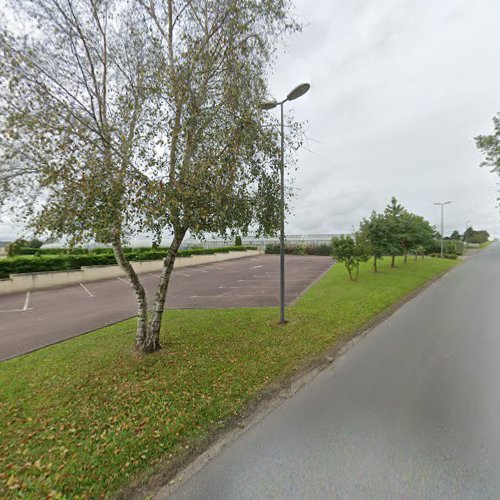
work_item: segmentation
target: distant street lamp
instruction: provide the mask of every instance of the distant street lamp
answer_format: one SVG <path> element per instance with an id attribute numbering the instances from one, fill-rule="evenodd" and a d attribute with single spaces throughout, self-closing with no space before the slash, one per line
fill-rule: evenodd
<path id="1" fill-rule="evenodd" d="M 285 206 L 284 183 L 284 108 L 283 106 L 285 102 L 294 100 L 305 94 L 310 88 L 310 83 L 302 83 L 292 90 L 285 99 L 279 102 L 275 100 L 265 101 L 261 103 L 260 108 L 264 110 L 270 110 L 279 105 L 281 109 L 281 149 L 280 172 L 281 194 L 280 246 L 280 324 L 285 324 L 285 262 L 284 257 L 285 233 Z"/>
<path id="2" fill-rule="evenodd" d="M 444 205 L 450 204 L 453 202 L 451 201 L 448 201 L 444 202 L 435 202 L 434 205 L 440 205 L 441 207 L 441 259 L 443 259 L 444 255 Z"/>

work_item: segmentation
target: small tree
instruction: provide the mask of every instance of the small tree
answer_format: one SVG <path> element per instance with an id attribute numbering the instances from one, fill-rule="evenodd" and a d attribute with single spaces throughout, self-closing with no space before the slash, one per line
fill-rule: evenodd
<path id="1" fill-rule="evenodd" d="M 357 281 L 360 263 L 365 262 L 370 258 L 371 250 L 366 241 L 358 232 L 354 237 L 349 235 L 345 236 L 343 235 L 337 238 L 332 238 L 332 255 L 337 261 L 344 264 L 348 272 L 351 281 Z"/>
<path id="2" fill-rule="evenodd" d="M 242 240 L 240 235 L 237 235 L 235 239 L 235 246 L 242 246 Z"/>
<path id="3" fill-rule="evenodd" d="M 389 229 L 386 218 L 382 214 L 378 214 L 373 210 L 369 219 L 363 219 L 360 225 L 360 233 L 365 240 L 370 246 L 373 258 L 373 271 L 377 273 L 377 262 L 389 253 L 390 247 L 388 243 L 389 237 Z"/>
<path id="4" fill-rule="evenodd" d="M 409 213 L 404 213 L 401 218 L 403 230 L 401 236 L 401 244 L 404 254 L 404 262 L 407 263 L 408 253 L 412 251 L 418 253 L 417 249 L 427 245 L 433 238 L 434 234 L 434 230 L 428 221 L 427 221 L 421 216 Z"/>
<path id="5" fill-rule="evenodd" d="M 407 226 L 405 217 L 407 213 L 404 207 L 398 203 L 397 199 L 393 196 L 384 211 L 385 222 L 387 229 L 387 240 L 386 242 L 389 255 L 391 255 L 391 267 L 395 267 L 395 256 L 401 254 L 403 250 L 402 243 L 405 238 L 404 234 Z"/>

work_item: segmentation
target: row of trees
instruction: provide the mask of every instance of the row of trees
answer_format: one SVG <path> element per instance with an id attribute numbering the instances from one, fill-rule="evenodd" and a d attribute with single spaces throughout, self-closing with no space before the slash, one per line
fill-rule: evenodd
<path id="1" fill-rule="evenodd" d="M 362 220 L 358 231 L 352 236 L 344 236 L 332 239 L 333 256 L 340 262 L 345 264 L 351 280 L 355 281 L 358 275 L 360 262 L 366 262 L 371 256 L 373 260 L 373 271 L 377 272 L 377 262 L 385 256 L 391 256 L 391 267 L 395 267 L 395 257 L 403 254 L 405 263 L 407 263 L 409 253 L 414 253 L 416 259 L 418 255 L 423 256 L 427 247 L 434 241 L 437 235 L 435 229 L 421 216 L 408 212 L 393 196 L 390 202 L 382 213 L 373 212 L 369 217 Z"/>
<path id="2" fill-rule="evenodd" d="M 453 231 L 450 236 L 445 238 L 445 240 L 462 241 L 468 243 L 475 243 L 479 244 L 484 243 L 488 241 L 490 236 L 487 230 L 474 230 L 470 225 L 466 230 L 462 236 L 457 229 Z"/>
<path id="3" fill-rule="evenodd" d="M 279 41 L 300 28 L 290 14 L 290 0 L 228 0 L 10 0 L 11 11 L 0 20 L 0 204 L 8 207 L 37 234 L 69 239 L 74 244 L 92 240 L 111 245 L 136 294 L 138 313 L 136 347 L 144 353 L 160 348 L 159 334 L 167 291 L 177 252 L 188 230 L 193 237 L 208 232 L 226 236 L 247 233 L 250 226 L 262 234 L 274 234 L 279 217 L 279 184 L 277 176 L 279 129 L 277 121 L 258 107 L 268 94 L 266 77 Z M 163 234 L 173 235 L 164 263 L 152 309 L 148 314 L 145 288 L 124 253 L 125 244 L 137 233 L 151 232 L 159 242 Z M 297 127 L 290 127 L 287 139 L 296 145 Z"/>

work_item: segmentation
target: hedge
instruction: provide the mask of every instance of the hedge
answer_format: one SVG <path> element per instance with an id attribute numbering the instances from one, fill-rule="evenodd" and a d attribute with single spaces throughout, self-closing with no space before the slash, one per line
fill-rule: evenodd
<path id="1" fill-rule="evenodd" d="M 0 260 L 0 279 L 8 278 L 10 274 L 42 272 L 73 270 L 79 269 L 83 266 L 116 265 L 116 260 L 113 253 L 109 253 L 80 255 L 78 254 L 54 255 L 43 255 L 39 257 L 27 256 L 22 256 L 3 259 Z M 200 249 L 182 250 L 178 252 L 178 257 L 187 257 L 197 255 L 207 255 L 217 253 L 227 253 L 231 251 L 238 251 L 255 250 L 257 247 L 244 246 L 240 247 L 227 247 L 211 249 Z M 154 260 L 159 260 L 165 257 L 166 253 L 166 249 L 161 250 L 157 249 L 153 251 L 149 248 L 147 252 L 140 249 L 133 249 L 127 253 L 127 258 L 131 261 Z"/>
<path id="2" fill-rule="evenodd" d="M 446 253 L 442 256 L 446 259 L 456 260 L 458 256 L 456 255 L 458 254 L 449 254 Z M 440 253 L 433 253 L 428 255 L 431 257 L 438 258 L 442 257 Z"/>
<path id="3" fill-rule="evenodd" d="M 307 255 L 330 256 L 332 253 L 332 248 L 330 244 L 299 244 L 285 243 L 285 254 L 298 255 Z M 280 254 L 280 244 L 267 244 L 265 248 L 265 254 Z"/>

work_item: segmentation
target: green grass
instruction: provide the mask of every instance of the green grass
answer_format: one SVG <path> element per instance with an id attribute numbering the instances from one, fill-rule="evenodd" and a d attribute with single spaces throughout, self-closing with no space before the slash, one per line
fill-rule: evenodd
<path id="1" fill-rule="evenodd" d="M 486 241 L 488 242 L 484 242 L 479 245 L 481 249 L 488 247 L 492 242 L 493 244 L 493 241 Z"/>
<path id="2" fill-rule="evenodd" d="M 288 325 L 277 326 L 277 309 L 178 310 L 166 313 L 163 335 L 164 350 L 146 357 L 135 356 L 132 351 L 135 322 L 130 320 L 0 364 L 0 497 L 19 496 L 34 498 L 59 495 L 70 498 L 107 496 L 128 481 L 130 476 L 147 471 L 162 458 L 173 457 L 212 432 L 272 382 L 287 376 L 307 360 L 355 332 L 374 316 L 435 276 L 454 266 L 455 261 L 428 258 L 389 269 L 389 258 L 380 263 L 380 273 L 374 274 L 364 265 L 357 283 L 349 282 L 344 268 L 336 265 L 292 307 L 287 310 Z"/>

